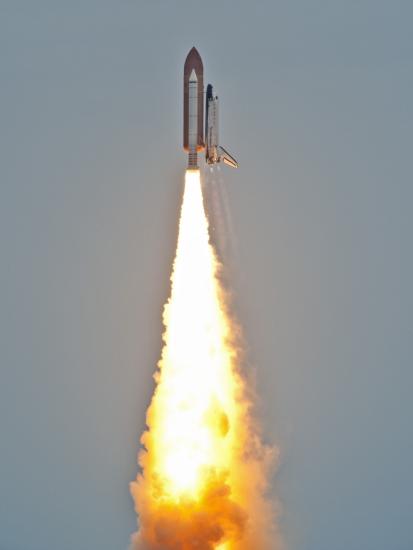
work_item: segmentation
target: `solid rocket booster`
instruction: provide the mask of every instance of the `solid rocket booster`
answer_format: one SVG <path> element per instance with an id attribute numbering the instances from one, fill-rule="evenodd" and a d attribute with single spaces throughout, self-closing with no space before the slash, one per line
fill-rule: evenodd
<path id="1" fill-rule="evenodd" d="M 184 66 L 183 147 L 188 153 L 188 169 L 198 169 L 197 154 L 205 149 L 205 159 L 207 164 L 214 165 L 222 161 L 232 167 L 238 167 L 238 162 L 219 144 L 218 131 L 218 97 L 214 95 L 212 85 L 208 84 L 205 106 L 205 137 L 204 133 L 204 100 L 203 67 L 202 59 L 194 46 L 188 54 Z"/>
<path id="2" fill-rule="evenodd" d="M 188 148 L 189 152 L 188 159 L 188 169 L 197 169 L 197 148 L 198 126 L 198 110 L 197 106 L 198 92 L 198 80 L 194 69 L 192 69 L 188 85 L 189 89 L 188 98 Z"/>

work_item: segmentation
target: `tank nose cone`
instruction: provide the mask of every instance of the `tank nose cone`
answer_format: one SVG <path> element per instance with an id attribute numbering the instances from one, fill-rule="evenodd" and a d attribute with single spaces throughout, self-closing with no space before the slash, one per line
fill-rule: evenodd
<path id="1" fill-rule="evenodd" d="M 199 53 L 195 47 L 192 47 L 188 54 L 186 58 L 185 65 L 186 66 L 198 66 L 202 68 L 203 68 L 203 65 L 201 57 Z"/>

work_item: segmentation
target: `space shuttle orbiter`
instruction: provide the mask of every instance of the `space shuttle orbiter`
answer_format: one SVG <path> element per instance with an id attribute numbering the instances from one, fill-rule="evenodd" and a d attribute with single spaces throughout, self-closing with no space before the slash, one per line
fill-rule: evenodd
<path id="1" fill-rule="evenodd" d="M 234 168 L 238 167 L 238 163 L 223 147 L 219 145 L 218 134 L 218 96 L 213 96 L 213 87 L 209 83 L 207 87 L 206 98 L 205 125 L 205 142 L 206 162 L 209 164 L 215 164 L 222 161 L 226 164 Z"/>

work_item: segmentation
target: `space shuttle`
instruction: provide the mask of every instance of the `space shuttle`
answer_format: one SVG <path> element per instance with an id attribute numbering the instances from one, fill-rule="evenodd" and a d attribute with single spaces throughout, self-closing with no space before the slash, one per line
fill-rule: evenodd
<path id="1" fill-rule="evenodd" d="M 212 85 L 208 83 L 205 100 L 205 129 L 203 124 L 204 108 L 203 65 L 202 60 L 197 50 L 193 47 L 188 54 L 184 66 L 184 106 L 183 139 L 184 150 L 188 152 L 188 169 L 198 169 L 198 153 L 204 151 L 206 163 L 212 165 L 222 162 L 234 168 L 238 167 L 237 161 L 219 144 L 218 121 L 218 96 L 214 96 Z"/>
<path id="2" fill-rule="evenodd" d="M 238 163 L 223 147 L 219 145 L 218 138 L 218 96 L 214 96 L 212 84 L 208 84 L 207 88 L 206 97 L 205 122 L 205 154 L 207 164 L 215 164 L 222 161 L 229 166 L 234 168 L 238 167 Z"/>

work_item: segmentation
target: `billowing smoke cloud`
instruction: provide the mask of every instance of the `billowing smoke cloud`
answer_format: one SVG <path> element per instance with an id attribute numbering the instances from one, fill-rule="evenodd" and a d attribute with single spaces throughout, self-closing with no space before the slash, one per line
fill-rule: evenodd
<path id="1" fill-rule="evenodd" d="M 243 360 L 241 331 L 229 313 L 224 290 L 220 282 L 220 265 L 210 242 L 198 171 L 188 171 L 180 220 L 178 244 L 171 280 L 171 295 L 164 311 L 164 346 L 155 379 L 157 384 L 147 415 L 147 430 L 142 437 L 143 449 L 139 456 L 141 472 L 130 486 L 138 518 L 139 531 L 133 535 L 131 549 L 136 550 L 281 550 L 281 541 L 275 525 L 276 511 L 274 503 L 267 497 L 269 476 L 277 460 L 276 450 L 263 444 L 258 426 L 253 417 L 254 393 L 240 372 Z"/>

